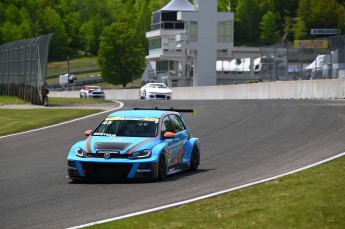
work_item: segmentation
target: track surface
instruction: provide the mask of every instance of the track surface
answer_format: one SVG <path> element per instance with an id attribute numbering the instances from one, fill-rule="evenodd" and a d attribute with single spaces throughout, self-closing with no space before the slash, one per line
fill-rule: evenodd
<path id="1" fill-rule="evenodd" d="M 0 228 L 60 228 L 69 227 L 135 212 L 199 196 L 244 184 L 290 171 L 340 153 L 345 152 L 345 101 L 341 100 L 332 101 L 302 100 L 246 100 L 224 101 L 141 101 L 125 101 L 125 108 L 140 107 L 155 107 L 198 108 L 198 117 L 193 117 L 190 113 L 184 116 L 193 135 L 200 137 L 202 149 L 201 167 L 196 173 L 183 173 L 170 177 L 162 182 L 138 183 L 74 183 L 66 180 L 66 159 L 69 149 L 74 142 L 86 138 L 83 134 L 85 130 L 95 128 L 105 115 L 101 115 L 61 126 L 30 133 L 0 139 Z"/>

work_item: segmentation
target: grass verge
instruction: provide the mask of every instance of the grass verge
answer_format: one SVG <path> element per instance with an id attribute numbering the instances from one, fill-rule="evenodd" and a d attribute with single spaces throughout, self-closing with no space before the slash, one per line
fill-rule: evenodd
<path id="1" fill-rule="evenodd" d="M 96 225 L 89 228 L 103 229 L 114 228 L 147 228 L 154 229 L 163 228 L 167 229 L 186 228 L 271 228 L 344 228 L 345 224 L 345 180 L 343 176 L 345 173 L 345 157 L 338 159 L 316 167 L 269 182 L 237 191 L 174 208 L 140 216 L 120 220 L 105 224 Z"/>
<path id="2" fill-rule="evenodd" d="M 99 66 L 97 62 L 97 58 L 96 56 L 92 56 L 90 57 L 84 57 L 74 58 L 69 60 L 69 68 L 70 72 L 77 71 L 87 70 L 91 69 L 95 69 L 99 68 Z M 48 65 L 48 71 L 47 75 L 66 74 L 67 72 L 67 58 L 65 61 L 49 62 Z M 141 78 L 142 77 L 138 76 L 138 79 L 133 79 L 133 81 L 127 84 L 126 88 L 137 88 L 142 86 L 141 83 Z M 108 83 L 102 82 L 103 83 L 93 84 L 91 85 L 98 85 L 105 89 L 114 89 L 123 88 L 122 85 L 113 85 Z M 76 77 L 79 78 L 87 78 L 91 76 L 98 75 L 100 75 L 100 72 L 92 72 L 94 73 L 77 74 Z M 55 77 L 47 80 L 47 83 L 52 83 L 57 82 L 59 81 L 59 77 Z"/>
<path id="3" fill-rule="evenodd" d="M 100 68 L 97 62 L 97 57 L 93 56 L 91 57 L 84 57 L 74 58 L 69 60 L 69 68 L 70 72 L 76 71 L 80 71 L 84 70 Z M 46 75 L 61 74 L 66 74 L 68 69 L 68 67 L 67 58 L 65 61 L 49 62 L 48 65 L 48 74 Z"/>
<path id="4" fill-rule="evenodd" d="M 0 136 L 6 135 L 29 130 L 38 128 L 59 123 L 81 117 L 96 113 L 102 111 L 98 109 L 44 109 L 42 106 L 42 109 L 0 109 Z M 108 103 L 112 103 L 112 101 L 106 100 L 89 99 L 79 98 L 49 98 L 49 103 L 52 105 L 60 105 L 83 104 Z M 30 104 L 16 97 L 6 96 L 0 96 L 0 104 Z"/>
<path id="5" fill-rule="evenodd" d="M 93 104 L 110 103 L 114 103 L 113 101 L 109 100 L 98 99 L 82 98 L 65 98 L 53 97 L 49 97 L 49 104 L 52 105 L 63 105 L 80 104 Z"/>
<path id="6" fill-rule="evenodd" d="M 3 104 L 31 104 L 28 102 L 23 100 L 16 97 L 8 96 L 0 96 L 0 105 Z"/>
<path id="7" fill-rule="evenodd" d="M 96 109 L 92 110 L 84 109 L 0 109 L 0 127 L 0 136 L 6 135 L 29 130 L 38 128 L 59 123 L 81 117 L 96 113 L 102 111 Z"/>

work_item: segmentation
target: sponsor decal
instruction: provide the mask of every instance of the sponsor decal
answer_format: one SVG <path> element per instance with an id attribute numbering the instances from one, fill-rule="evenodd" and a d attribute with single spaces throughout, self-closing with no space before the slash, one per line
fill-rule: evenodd
<path id="1" fill-rule="evenodd" d="M 102 154 L 100 153 L 106 154 L 104 153 L 115 154 L 119 154 L 119 152 L 113 151 L 98 151 L 96 152 Z"/>
<path id="2" fill-rule="evenodd" d="M 140 173 L 150 173 L 152 170 L 149 168 L 145 169 L 137 169 L 137 171 L 135 172 Z"/>
<path id="3" fill-rule="evenodd" d="M 324 48 L 324 49 L 328 48 L 328 40 L 295 40 L 294 43 L 294 48 Z"/>

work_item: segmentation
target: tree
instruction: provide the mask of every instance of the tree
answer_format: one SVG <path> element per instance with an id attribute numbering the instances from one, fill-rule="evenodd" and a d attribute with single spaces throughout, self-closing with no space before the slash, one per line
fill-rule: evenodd
<path id="1" fill-rule="evenodd" d="M 218 11 L 223 12 L 229 12 L 229 2 L 230 4 L 230 8 L 231 12 L 234 12 L 236 8 L 237 4 L 237 0 L 231 0 L 233 1 L 225 0 L 218 0 Z"/>
<path id="2" fill-rule="evenodd" d="M 66 33 L 70 42 L 69 47 L 70 47 L 75 50 L 83 50 L 82 43 L 82 35 L 80 32 L 80 28 L 82 24 L 81 21 L 80 12 L 79 8 L 80 4 L 79 0 L 60 0 L 60 3 L 58 7 L 57 11 L 61 17 L 66 30 Z"/>
<path id="3" fill-rule="evenodd" d="M 301 18 L 297 18 L 297 22 L 294 28 L 294 38 L 297 39 L 303 39 L 307 38 L 308 35 L 306 26 L 304 22 Z"/>
<path id="4" fill-rule="evenodd" d="M 258 37 L 259 32 L 260 14 L 258 5 L 256 0 L 238 0 L 238 3 L 235 14 L 235 24 L 236 22 L 235 29 L 235 38 L 238 42 L 243 43 L 250 43 L 256 41 Z"/>
<path id="5" fill-rule="evenodd" d="M 141 43 L 143 44 L 145 48 L 148 48 L 146 36 L 145 36 L 147 31 L 150 31 L 151 23 L 151 13 L 149 9 L 149 0 L 137 0 L 135 7 L 137 16 L 135 20 L 135 27 L 141 39 Z"/>
<path id="6" fill-rule="evenodd" d="M 262 18 L 260 25 L 261 32 L 260 39 L 263 43 L 267 45 L 271 45 L 278 41 L 279 37 L 279 33 L 277 30 L 277 17 L 272 11 L 268 11 Z"/>
<path id="7" fill-rule="evenodd" d="M 133 77 L 137 78 L 139 74 L 141 74 L 143 70 L 145 59 L 145 53 L 137 33 L 135 29 L 129 27 L 127 23 L 121 21 L 113 23 L 112 25 L 105 28 L 102 34 L 98 56 L 98 61 L 101 71 L 102 79 L 106 82 L 116 85 L 121 84 L 124 88 L 130 82 L 132 81 Z"/>
<path id="8" fill-rule="evenodd" d="M 7 8 L 4 15 L 5 17 L 5 21 L 10 22 L 13 24 L 20 25 L 22 23 L 22 19 L 20 11 L 15 5 L 11 4 L 7 7 Z"/>
<path id="9" fill-rule="evenodd" d="M 338 28 L 338 26 L 341 26 L 342 20 L 343 18 L 341 13 L 343 8 L 336 0 L 300 0 L 298 5 L 296 22 L 294 30 L 295 30 L 295 39 L 302 39 L 311 38 L 309 31 L 314 28 Z"/>
<path id="10" fill-rule="evenodd" d="M 2 27 L 1 32 L 2 36 L 1 39 L 3 43 L 5 43 L 14 41 L 19 40 L 23 38 L 21 35 L 21 27 L 17 25 L 12 23 L 9 21 L 6 21 Z"/>
<path id="11" fill-rule="evenodd" d="M 311 23 L 314 28 L 337 28 L 338 24 L 339 12 L 340 7 L 336 0 L 313 0 L 315 1 L 314 6 L 312 10 Z"/>
<path id="12" fill-rule="evenodd" d="M 97 54 L 99 47 L 100 37 L 99 39 L 99 34 L 102 34 L 103 29 L 105 25 L 105 24 L 101 17 L 99 16 L 95 16 L 87 22 L 82 25 L 80 29 L 80 31 L 82 35 L 82 39 L 86 53 L 89 53 L 95 55 Z"/>
<path id="13" fill-rule="evenodd" d="M 49 7 L 47 7 L 42 11 L 40 12 L 41 16 L 39 24 L 41 29 L 41 34 L 46 34 L 53 33 L 54 35 L 50 45 L 50 50 L 49 54 L 51 58 L 56 59 L 64 57 L 69 56 L 70 52 L 69 48 L 68 47 L 69 42 L 64 25 L 61 18 L 57 12 L 53 9 Z"/>

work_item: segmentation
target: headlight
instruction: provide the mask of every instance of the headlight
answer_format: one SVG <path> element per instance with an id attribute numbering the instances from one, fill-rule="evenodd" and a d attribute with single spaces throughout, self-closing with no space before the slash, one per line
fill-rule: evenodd
<path id="1" fill-rule="evenodd" d="M 79 147 L 78 148 L 76 151 L 76 156 L 83 157 L 87 157 L 87 152 L 82 149 Z"/>
<path id="2" fill-rule="evenodd" d="M 128 158 L 132 159 L 145 158 L 150 157 L 151 155 L 151 151 L 149 150 L 140 150 L 142 151 L 138 151 L 131 153 L 131 154 Z"/>

